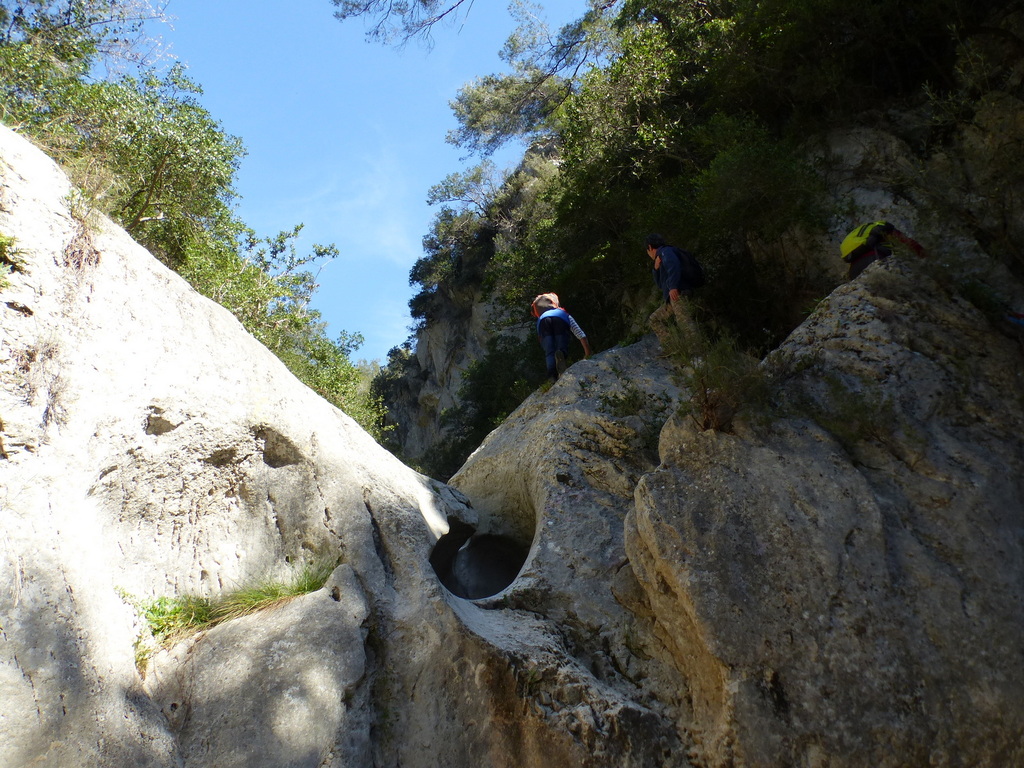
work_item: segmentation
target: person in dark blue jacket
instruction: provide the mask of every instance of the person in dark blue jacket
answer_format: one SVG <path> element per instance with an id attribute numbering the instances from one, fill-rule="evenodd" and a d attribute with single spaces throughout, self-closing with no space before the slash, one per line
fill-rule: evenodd
<path id="1" fill-rule="evenodd" d="M 661 343 L 663 350 L 667 350 L 666 342 L 670 341 L 669 323 L 673 319 L 683 337 L 683 341 L 689 348 L 696 340 L 697 330 L 689 311 L 688 298 L 697 286 L 684 273 L 681 261 L 682 254 L 678 248 L 668 244 L 660 234 L 650 234 L 645 241 L 647 253 L 653 263 L 653 274 L 655 282 L 662 291 L 664 302 L 649 318 L 649 324 Z"/>
<path id="2" fill-rule="evenodd" d="M 569 334 L 574 335 L 582 344 L 586 358 L 590 357 L 591 351 L 586 335 L 573 318 L 565 310 L 560 307 L 557 295 L 551 292 L 536 297 L 531 305 L 533 314 L 537 319 L 537 331 L 538 339 L 545 353 L 548 376 L 554 383 L 565 369 L 569 346 Z"/>

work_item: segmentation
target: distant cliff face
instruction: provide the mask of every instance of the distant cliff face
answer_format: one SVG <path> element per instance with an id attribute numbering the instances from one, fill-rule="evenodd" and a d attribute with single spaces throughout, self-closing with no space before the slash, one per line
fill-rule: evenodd
<path id="1" fill-rule="evenodd" d="M 1024 307 L 1024 288 L 963 237 L 960 252 L 977 284 L 951 282 L 937 261 L 881 263 L 834 291 L 763 365 L 775 392 L 768 413 L 741 412 L 731 433 L 698 430 L 679 405 L 689 398 L 685 376 L 659 355 L 653 338 L 576 363 L 549 392 L 536 392 L 479 447 L 447 487 L 409 470 L 293 377 L 224 310 L 199 296 L 107 221 L 72 216 L 67 180 L 42 154 L 4 128 L 0 132 L 0 234 L 14 239 L 17 267 L 0 293 L 0 676 L 0 764 L 7 766 L 508 766 L 1013 765 L 1023 762 L 1024 672 L 1019 662 L 1024 625 L 1024 401 L 1020 398 L 1023 342 L 981 298 Z M 161 653 L 140 674 L 133 651 L 143 623 L 122 596 L 214 595 L 274 574 L 313 554 L 341 560 L 324 588 L 266 612 L 224 623 Z"/>
<path id="2" fill-rule="evenodd" d="M 825 232 L 788 231 L 772 243 L 746 242 L 755 262 L 783 267 L 775 278 L 797 288 L 790 293 L 800 295 L 800 287 L 838 286 L 846 277 L 846 265 L 838 258 L 837 245 L 856 223 L 886 219 L 941 251 L 941 259 L 957 261 L 960 253 L 981 249 L 1005 263 L 1016 262 L 1019 275 L 1024 268 L 1024 216 L 1020 216 L 1020 201 L 1024 196 L 1024 72 L 1019 65 L 1005 66 L 1024 35 L 1024 14 L 1015 13 L 975 36 L 956 73 L 960 89 L 946 101 L 924 104 L 917 101 L 889 108 L 883 116 L 871 109 L 870 127 L 848 127 L 806 138 L 807 157 L 819 171 L 826 205 L 839 213 Z M 483 357 L 491 331 L 483 321 L 488 311 L 482 290 L 474 294 L 470 286 L 462 285 L 460 293 L 441 299 L 445 309 L 417 334 L 414 358 L 395 396 L 387 402 L 396 428 L 393 437 L 400 454 L 414 461 L 445 441 L 442 412 L 460 403 L 459 390 L 466 367 Z M 948 133 L 938 146 L 931 146 L 938 123 Z M 822 296 L 808 292 L 808 304 Z"/>
<path id="3" fill-rule="evenodd" d="M 403 375 L 388 398 L 388 422 L 395 430 L 393 438 L 403 457 L 418 463 L 445 438 L 441 422 L 443 413 L 461 403 L 458 394 L 463 382 L 463 376 L 471 362 L 481 359 L 486 353 L 487 342 L 494 332 L 488 322 L 494 319 L 495 308 L 483 298 L 482 290 L 476 289 L 448 297 L 448 310 L 438 319 L 427 324 L 417 332 L 415 347 L 408 361 Z"/>
<path id="4" fill-rule="evenodd" d="M 839 257 L 837 247 L 854 223 L 886 219 L 936 249 L 935 256 L 944 263 L 979 249 L 978 232 L 998 233 L 999 243 L 988 234 L 981 238 L 988 250 L 1004 257 L 1024 246 L 1024 226 L 1015 211 L 1017 197 L 1024 194 L 1024 179 L 1005 171 L 994 145 L 1006 147 L 1010 157 L 1024 158 L 1024 103 L 1005 94 L 978 112 L 977 123 L 965 127 L 957 145 L 950 151 L 921 161 L 904 140 L 885 130 L 859 128 L 833 132 L 808 141 L 809 156 L 831 167 L 826 180 L 830 199 L 835 208 L 849 211 L 849 216 L 832 220 L 830 231 L 812 236 L 802 231 L 787 232 L 775 243 L 747 243 L 755 262 L 786 265 L 784 281 L 807 286 L 839 286 L 846 278 L 847 266 Z M 447 441 L 442 418 L 445 411 L 461 405 L 460 390 L 466 370 L 487 353 L 487 341 L 497 333 L 496 308 L 487 301 L 482 288 L 463 287 L 459 293 L 441 300 L 446 308 L 418 332 L 409 362 L 386 404 L 395 430 L 391 437 L 399 454 L 417 462 Z M 899 192 L 903 186 L 913 191 L 910 195 Z"/>

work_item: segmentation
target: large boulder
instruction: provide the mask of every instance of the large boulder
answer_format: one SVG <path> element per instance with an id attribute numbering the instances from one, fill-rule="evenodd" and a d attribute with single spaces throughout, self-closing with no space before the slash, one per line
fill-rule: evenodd
<path id="1" fill-rule="evenodd" d="M 626 531 L 627 551 L 675 661 L 693 690 L 702 762 L 711 765 L 1015 765 L 1024 760 L 1024 673 L 1019 663 L 1024 633 L 1024 402 L 1021 397 L 1022 345 L 959 295 L 929 277 L 926 263 L 904 264 L 890 260 L 872 266 L 858 281 L 839 287 L 768 361 L 779 381 L 778 416 L 769 425 L 741 424 L 734 435 L 697 431 L 688 419 L 670 419 L 661 437 L 663 466 L 642 478 Z M 1002 285 L 1020 299 L 1020 287 L 1007 278 Z"/>
<path id="2" fill-rule="evenodd" d="M 768 412 L 741 411 L 730 434 L 700 429 L 687 408 L 676 409 L 680 391 L 664 387 L 671 373 L 650 345 L 618 350 L 574 366 L 549 393 L 532 397 L 485 441 L 450 482 L 473 501 L 483 529 L 533 542 L 517 582 L 485 605 L 529 610 L 557 626 L 596 678 L 646 711 L 646 738 L 671 747 L 663 764 L 887 766 L 922 764 L 1011 765 L 1024 760 L 1024 675 L 1017 664 L 1024 632 L 1024 403 L 1021 398 L 1021 336 L 965 299 L 954 282 L 935 280 L 933 261 L 903 263 L 895 258 L 872 266 L 859 280 L 839 287 L 762 367 L 776 394 Z M 1022 286 L 994 264 L 987 279 L 1001 302 L 1022 306 Z M 553 701 L 565 700 L 558 671 L 538 670 L 536 687 Z M 658 467 L 642 445 L 649 425 L 661 422 Z M 588 701 L 596 718 L 607 712 L 607 697 Z M 609 765 L 635 753 L 609 750 Z"/>
<path id="3" fill-rule="evenodd" d="M 465 505 L 450 491 L 405 467 L 348 418 L 299 382 L 223 308 L 199 295 L 105 218 L 89 211 L 61 171 L 35 147 L 4 127 L 0 131 L 0 231 L 9 241 L 4 260 L 14 267 L 0 296 L 0 534 L 2 639 L 0 646 L 0 765 L 175 766 L 185 753 L 189 765 L 225 764 L 224 747 L 240 765 L 282 765 L 265 743 L 213 731 L 231 726 L 207 702 L 209 686 L 190 688 L 199 699 L 177 703 L 192 714 L 184 732 L 160 710 L 166 695 L 149 697 L 134 653 L 141 629 L 133 602 L 190 594 L 210 597 L 266 579 L 283 578 L 294 564 L 318 558 L 344 560 L 346 600 L 366 603 L 372 616 L 418 609 L 394 599 L 395 583 L 411 577 L 435 586 L 407 589 L 416 604 L 439 599 L 442 591 L 427 561 L 434 540 L 447 531 L 447 516 Z M 293 688 L 245 673 L 228 658 L 195 677 L 229 683 L 236 713 L 285 707 L 330 718 L 326 727 L 307 715 L 303 739 L 311 754 L 348 753 L 339 745 L 369 743 L 370 717 L 346 718 L 345 711 L 365 700 L 375 669 L 368 669 L 364 611 L 343 611 L 343 602 L 319 599 L 335 645 L 347 643 L 345 660 L 324 660 L 331 687 Z M 219 637 L 247 635 L 249 645 L 288 653 L 287 630 L 252 632 L 224 627 L 202 644 L 207 650 L 221 646 Z M 323 716 L 317 701 L 350 689 Z M 216 655 L 196 651 L 188 660 L 193 670 Z M 190 750 L 192 732 L 204 739 L 203 759 Z M 294 627 L 288 643 L 316 641 Z M 296 622 L 315 609 L 295 606 Z"/>

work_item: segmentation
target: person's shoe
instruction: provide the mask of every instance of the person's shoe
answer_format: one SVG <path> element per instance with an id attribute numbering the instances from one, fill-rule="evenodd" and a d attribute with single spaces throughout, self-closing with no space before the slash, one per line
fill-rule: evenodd
<path id="1" fill-rule="evenodd" d="M 565 353 L 559 350 L 555 352 L 556 367 L 559 377 L 563 374 L 566 369 L 566 360 Z"/>

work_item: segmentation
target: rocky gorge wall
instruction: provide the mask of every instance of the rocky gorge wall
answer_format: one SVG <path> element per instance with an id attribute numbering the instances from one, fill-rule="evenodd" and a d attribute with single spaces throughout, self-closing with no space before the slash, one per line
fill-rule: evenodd
<path id="1" fill-rule="evenodd" d="M 763 366 L 776 387 L 772 412 L 740 415 L 731 433 L 698 430 L 685 412 L 686 382 L 651 338 L 577 362 L 549 392 L 536 392 L 476 451 L 446 487 L 408 469 L 295 379 L 224 310 L 199 296 L 108 221 L 74 216 L 67 179 L 42 154 L 6 128 L 0 131 L 0 233 L 15 238 L 19 266 L 0 295 L 0 563 L 0 766 L 25 766 L 786 766 L 1012 765 L 1024 761 L 1024 463 L 1021 341 L 919 263 L 884 262 L 834 292 Z M 123 595 L 218 594 L 317 554 L 341 561 L 324 588 L 271 610 L 230 621 L 159 653 L 140 671 L 133 652 L 143 624 Z M 975 252 L 977 272 L 1017 307 L 1024 288 Z"/>
<path id="2" fill-rule="evenodd" d="M 471 289 L 446 296 L 447 312 L 418 330 L 415 335 L 415 344 L 395 388 L 388 396 L 388 424 L 394 428 L 394 434 L 389 436 L 409 461 L 419 461 L 444 441 L 442 414 L 460 403 L 458 394 L 463 382 L 463 376 L 471 362 L 485 357 L 488 338 L 493 334 L 491 327 L 495 308 L 483 298 L 481 289 Z"/>

